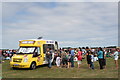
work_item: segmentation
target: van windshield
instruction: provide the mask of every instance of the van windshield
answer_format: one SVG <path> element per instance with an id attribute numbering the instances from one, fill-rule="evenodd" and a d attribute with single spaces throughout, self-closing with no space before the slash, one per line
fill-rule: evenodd
<path id="1" fill-rule="evenodd" d="M 24 53 L 29 54 L 30 53 L 34 53 L 34 52 L 36 48 L 37 47 L 20 47 L 18 51 L 16 52 L 19 53 Z"/>

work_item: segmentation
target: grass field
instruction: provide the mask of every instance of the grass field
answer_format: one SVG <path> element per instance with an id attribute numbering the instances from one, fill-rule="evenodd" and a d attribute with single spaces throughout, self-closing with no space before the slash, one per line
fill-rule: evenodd
<path id="1" fill-rule="evenodd" d="M 0 64 L 0 80 L 1 80 L 2 76 L 2 64 Z"/>
<path id="2" fill-rule="evenodd" d="M 2 65 L 2 77 L 5 78 L 118 78 L 118 71 L 115 67 L 114 60 L 112 58 L 108 58 L 107 61 L 107 68 L 103 70 L 100 70 L 99 67 L 98 62 L 94 62 L 95 70 L 88 69 L 86 62 L 86 60 L 84 60 L 83 59 L 82 64 L 80 69 L 78 69 L 76 64 L 75 63 L 75 68 L 57 68 L 56 66 L 52 66 L 52 68 L 50 69 L 46 66 L 41 66 L 36 69 L 37 70 L 32 70 L 26 69 L 28 70 L 22 69 L 12 70 L 9 65 L 9 61 L 5 61 Z"/>

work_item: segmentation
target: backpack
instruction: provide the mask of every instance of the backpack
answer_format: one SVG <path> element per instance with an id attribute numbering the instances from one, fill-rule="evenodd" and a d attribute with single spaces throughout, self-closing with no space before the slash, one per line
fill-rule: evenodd
<path id="1" fill-rule="evenodd" d="M 104 57 L 105 53 L 103 50 L 103 59 L 105 59 L 105 55 Z"/>
<path id="2" fill-rule="evenodd" d="M 68 57 L 69 60 L 71 58 L 71 54 L 69 54 Z"/>

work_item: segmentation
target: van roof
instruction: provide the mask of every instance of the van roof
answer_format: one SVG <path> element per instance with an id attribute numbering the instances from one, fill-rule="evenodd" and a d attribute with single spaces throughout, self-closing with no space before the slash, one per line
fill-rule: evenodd
<path id="1" fill-rule="evenodd" d="M 24 39 L 26 40 L 30 40 L 39 41 L 43 41 L 41 40 L 46 41 L 52 41 L 54 40 L 50 40 L 40 39 Z M 23 40 L 18 40 L 21 41 Z"/>

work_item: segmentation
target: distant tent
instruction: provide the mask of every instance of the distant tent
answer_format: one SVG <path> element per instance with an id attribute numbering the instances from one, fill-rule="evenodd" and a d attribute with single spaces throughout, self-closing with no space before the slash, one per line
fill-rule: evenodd
<path id="1" fill-rule="evenodd" d="M 108 46 L 110 47 L 106 47 L 109 48 L 118 48 L 115 46 Z"/>

